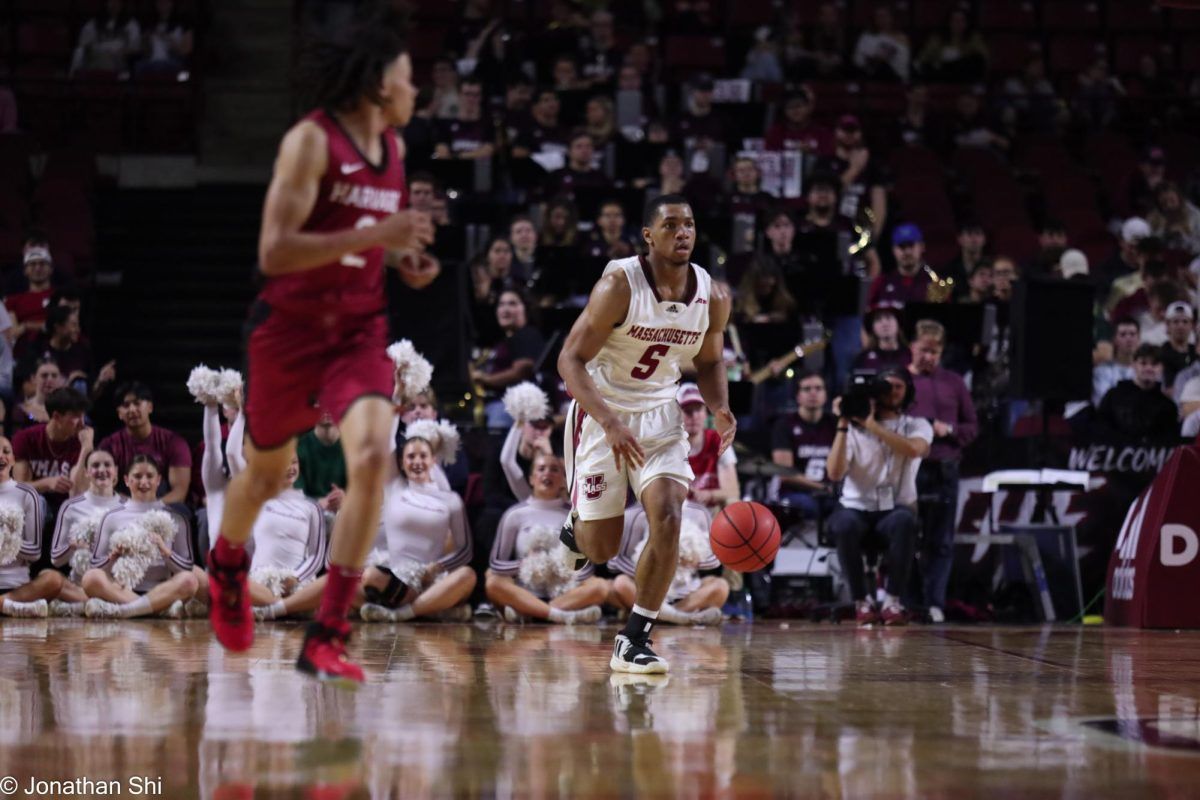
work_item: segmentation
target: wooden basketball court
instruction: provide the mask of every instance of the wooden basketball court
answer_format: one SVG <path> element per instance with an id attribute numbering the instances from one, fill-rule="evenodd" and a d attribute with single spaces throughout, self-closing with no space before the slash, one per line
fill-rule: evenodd
<path id="1" fill-rule="evenodd" d="M 1200 634 L 1069 627 L 860 629 L 792 623 L 727 624 L 723 629 L 659 629 L 654 640 L 674 670 L 665 680 L 612 675 L 607 665 L 613 628 L 489 625 L 378 625 L 358 627 L 351 650 L 367 669 L 369 685 L 356 693 L 318 684 L 291 669 L 302 629 L 296 624 L 259 625 L 252 652 L 228 655 L 210 639 L 206 622 L 110 622 L 6 619 L 0 622 L 0 793 L 15 797 L 142 796 L 223 798 L 634 797 L 966 798 L 975 797 L 1193 797 L 1200 780 Z"/>

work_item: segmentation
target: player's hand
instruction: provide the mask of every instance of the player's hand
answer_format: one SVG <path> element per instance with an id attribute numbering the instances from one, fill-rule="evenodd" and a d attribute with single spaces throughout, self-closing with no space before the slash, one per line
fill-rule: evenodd
<path id="1" fill-rule="evenodd" d="M 441 268 L 440 261 L 428 253 L 413 251 L 402 252 L 393 264 L 396 269 L 402 281 L 411 288 L 415 290 L 424 289 L 435 281 L 440 274 Z"/>
<path id="2" fill-rule="evenodd" d="M 435 232 L 431 218 L 427 213 L 411 209 L 407 209 L 392 215 L 377 224 L 377 232 L 383 245 L 388 248 L 406 250 L 417 250 L 433 243 Z"/>
<path id="3" fill-rule="evenodd" d="M 721 435 L 721 441 L 719 451 L 719 455 L 723 454 L 732 443 L 736 434 L 737 426 L 736 418 L 728 408 L 716 410 L 713 415 L 715 430 Z"/>
<path id="4" fill-rule="evenodd" d="M 645 452 L 631 430 L 618 420 L 604 427 L 606 440 L 613 452 L 616 468 L 620 471 L 623 461 L 628 468 L 639 468 L 645 464 Z"/>

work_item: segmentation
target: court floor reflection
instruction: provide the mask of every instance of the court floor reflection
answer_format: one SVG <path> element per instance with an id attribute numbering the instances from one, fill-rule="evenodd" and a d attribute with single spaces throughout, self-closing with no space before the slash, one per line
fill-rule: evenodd
<path id="1" fill-rule="evenodd" d="M 657 644 L 673 661 L 669 677 L 612 675 L 606 664 L 612 630 L 548 626 L 396 625 L 360 627 L 352 649 L 368 671 L 369 685 L 352 693 L 317 684 L 292 670 L 300 625 L 260 625 L 255 645 L 247 654 L 227 654 L 210 640 L 205 622 L 108 623 L 73 620 L 0 620 L 0 773 L 26 787 L 31 779 L 129 782 L 134 776 L 162 780 L 162 796 L 218 798 L 285 797 L 352 798 L 497 797 L 956 797 L 973 796 L 1184 797 L 1200 784 L 1200 686 L 1193 678 L 1200 655 L 1200 634 L 1069 628 L 919 628 L 867 631 L 846 627 L 772 623 L 657 632 Z"/>

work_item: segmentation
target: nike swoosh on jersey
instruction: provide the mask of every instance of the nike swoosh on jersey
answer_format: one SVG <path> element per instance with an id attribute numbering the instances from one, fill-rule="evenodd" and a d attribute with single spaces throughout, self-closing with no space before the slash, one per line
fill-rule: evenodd
<path id="1" fill-rule="evenodd" d="M 341 165 L 341 173 L 344 175 L 349 175 L 365 167 L 365 164 L 360 162 L 355 164 L 345 164 Z"/>

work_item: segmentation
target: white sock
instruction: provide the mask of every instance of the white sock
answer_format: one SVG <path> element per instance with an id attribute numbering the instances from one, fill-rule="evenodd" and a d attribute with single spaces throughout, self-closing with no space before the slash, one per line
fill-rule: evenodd
<path id="1" fill-rule="evenodd" d="M 638 614 L 649 619 L 657 619 L 660 610 L 654 610 L 652 611 L 635 604 L 631 613 Z"/>
<path id="2" fill-rule="evenodd" d="M 264 619 L 275 619 L 286 615 L 286 607 L 284 601 L 280 600 L 265 606 L 261 606 L 261 612 Z"/>
<path id="3" fill-rule="evenodd" d="M 36 601 L 30 602 L 21 602 L 5 598 L 2 606 L 4 614 L 10 614 L 20 610 L 26 609 L 33 605 Z"/>
<path id="4" fill-rule="evenodd" d="M 568 618 L 568 612 L 567 612 L 560 608 L 551 606 L 548 617 L 549 621 L 556 623 L 562 624 L 566 622 Z"/>
<path id="5" fill-rule="evenodd" d="M 415 613 L 412 608 L 411 604 L 407 604 L 391 611 L 391 613 L 395 621 L 409 621 L 415 617 Z"/>
<path id="6" fill-rule="evenodd" d="M 662 621 L 674 624 L 686 624 L 691 621 L 692 615 L 686 612 L 680 611 L 668 603 L 664 603 L 657 613 L 659 614 Z"/>
<path id="7" fill-rule="evenodd" d="M 902 605 L 899 597 L 895 595 L 887 594 L 885 598 L 884 605 L 888 607 L 898 607 Z"/>
<path id="8" fill-rule="evenodd" d="M 143 595 L 134 601 L 118 605 L 121 617 L 125 618 L 129 618 L 148 615 L 152 613 L 152 609 L 150 601 L 147 595 Z"/>

